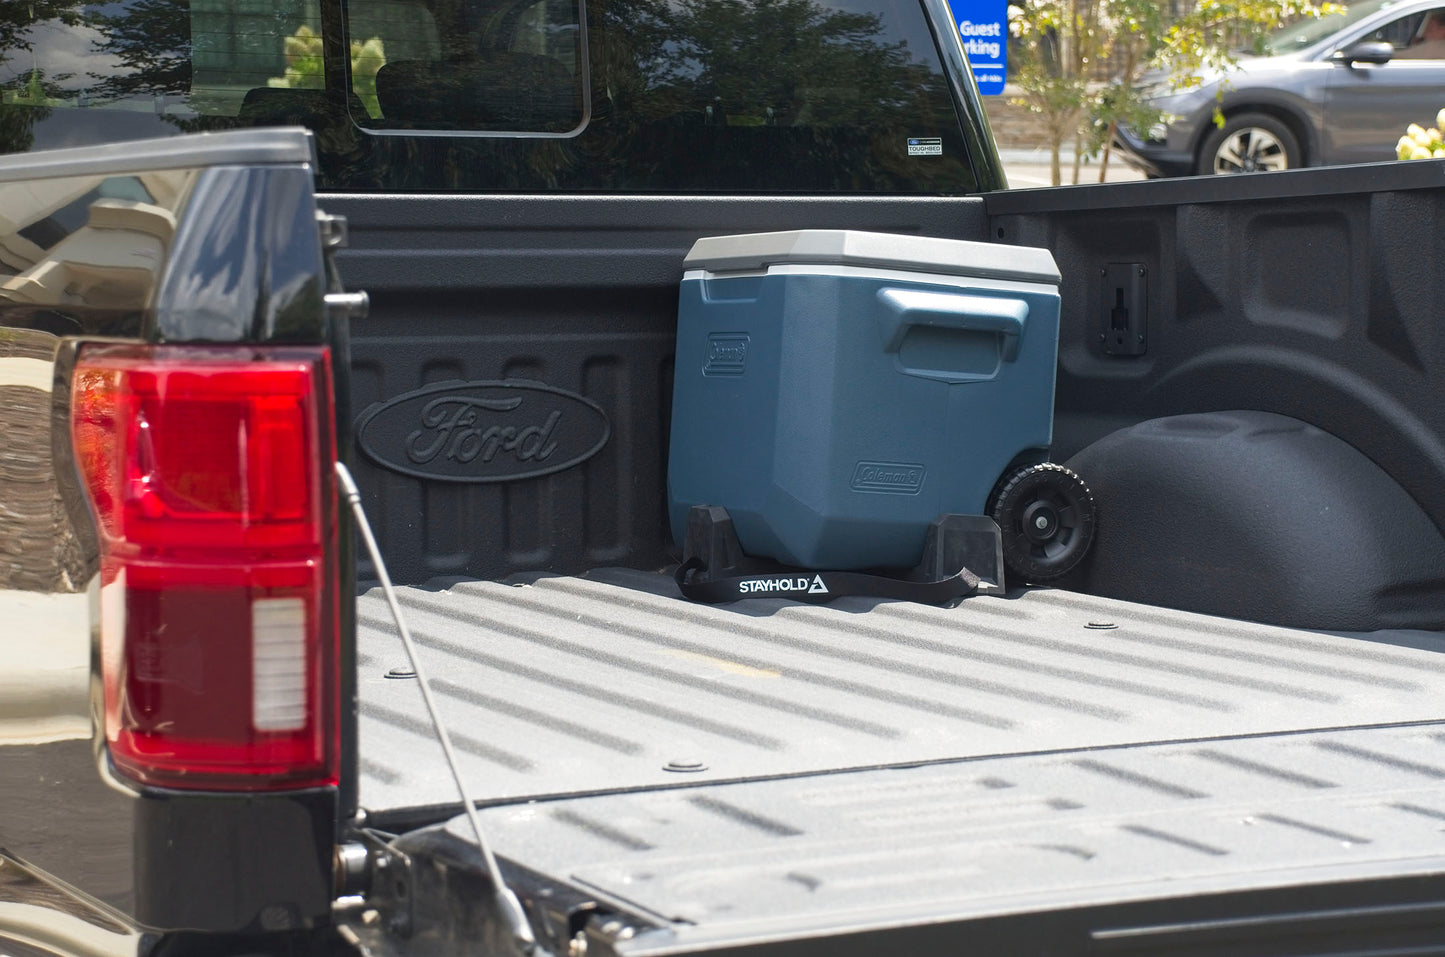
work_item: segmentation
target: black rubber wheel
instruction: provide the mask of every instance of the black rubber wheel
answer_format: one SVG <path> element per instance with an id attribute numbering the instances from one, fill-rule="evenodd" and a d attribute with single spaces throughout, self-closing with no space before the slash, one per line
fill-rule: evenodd
<path id="1" fill-rule="evenodd" d="M 1202 175 L 1235 173 L 1299 168 L 1302 164 L 1303 156 L 1298 139 L 1285 123 L 1270 115 L 1262 113 L 1243 113 L 1228 118 L 1223 127 L 1214 129 L 1203 141 L 1197 161 L 1197 172 Z"/>
<path id="2" fill-rule="evenodd" d="M 990 498 L 988 512 L 1001 529 L 1004 560 L 1009 576 L 1031 583 L 1045 583 L 1063 577 L 1084 558 L 1093 540 L 1096 522 L 1096 508 L 1090 489 L 1076 473 L 1056 463 L 1040 463 L 1020 467 L 1004 475 Z"/>

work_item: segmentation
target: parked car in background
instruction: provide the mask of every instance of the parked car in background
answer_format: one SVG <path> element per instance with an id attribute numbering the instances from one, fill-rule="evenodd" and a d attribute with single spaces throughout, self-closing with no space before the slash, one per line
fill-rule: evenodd
<path id="1" fill-rule="evenodd" d="M 1148 79 L 1149 100 L 1171 118 L 1147 131 L 1121 129 L 1117 145 L 1127 162 L 1151 176 L 1231 173 L 1389 160 L 1395 157 L 1395 144 L 1409 123 L 1428 123 L 1445 103 L 1445 5 L 1436 0 L 1358 0 L 1337 13 L 1292 24 L 1269 36 L 1264 55 L 1242 57 L 1237 70 L 1205 76 L 1192 89 L 1176 90 L 1162 74 Z"/>

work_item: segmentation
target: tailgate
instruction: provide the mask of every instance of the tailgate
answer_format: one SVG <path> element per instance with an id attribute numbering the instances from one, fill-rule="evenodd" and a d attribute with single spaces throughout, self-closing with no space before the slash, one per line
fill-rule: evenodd
<path id="1" fill-rule="evenodd" d="M 1103 749 L 594 797 L 490 809 L 483 814 L 495 851 L 596 901 L 608 916 L 595 930 L 620 954 L 781 952 L 786 946 L 855 945 L 873 952 L 958 952 L 965 941 L 984 953 L 1439 953 L 1445 926 L 1445 847 L 1444 736 L 1434 724 Z M 447 826 L 448 836 L 466 843 L 471 836 L 459 818 Z"/>

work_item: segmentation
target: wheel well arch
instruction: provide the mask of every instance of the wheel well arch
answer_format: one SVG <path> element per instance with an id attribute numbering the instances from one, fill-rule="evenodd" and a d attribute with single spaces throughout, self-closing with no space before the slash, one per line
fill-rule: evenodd
<path id="1" fill-rule="evenodd" d="M 1298 419 L 1271 412 L 1237 410 L 1182 414 L 1147 420 L 1106 435 L 1069 458 L 1066 465 L 1086 482 L 1097 501 L 1099 518 L 1091 550 L 1060 584 L 1069 589 L 1142 603 L 1298 628 L 1355 631 L 1402 628 L 1439 629 L 1445 621 L 1445 539 L 1421 504 L 1379 465 L 1340 437 Z"/>

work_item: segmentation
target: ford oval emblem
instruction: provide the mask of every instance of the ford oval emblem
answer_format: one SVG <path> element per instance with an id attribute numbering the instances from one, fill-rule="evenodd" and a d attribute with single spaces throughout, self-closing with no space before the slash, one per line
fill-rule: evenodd
<path id="1" fill-rule="evenodd" d="M 358 420 L 356 441 L 365 454 L 379 465 L 400 473 L 428 480 L 481 483 L 517 481 L 559 472 L 581 464 L 602 449 L 610 438 L 610 423 L 600 406 L 585 397 L 539 383 L 519 380 L 438 383 L 371 405 Z"/>

